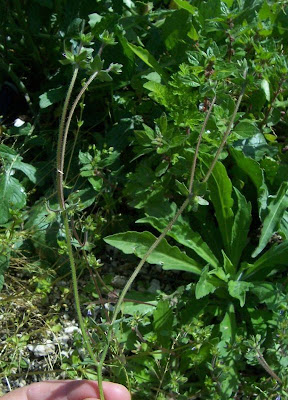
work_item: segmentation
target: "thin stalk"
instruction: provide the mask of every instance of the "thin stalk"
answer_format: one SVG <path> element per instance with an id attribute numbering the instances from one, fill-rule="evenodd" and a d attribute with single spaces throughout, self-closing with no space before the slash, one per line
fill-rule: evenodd
<path id="1" fill-rule="evenodd" d="M 211 104 L 207 113 L 198 138 L 197 143 L 195 150 L 195 155 L 193 159 L 190 176 L 189 189 L 189 193 L 192 194 L 194 179 L 196 168 L 197 160 L 200 146 L 202 139 L 204 133 L 213 108 L 214 104 L 216 100 L 216 95 L 215 95 L 211 103 Z"/>
<path id="2" fill-rule="evenodd" d="M 247 70 L 247 68 L 244 72 L 244 76 L 243 74 L 245 80 L 240 94 L 231 118 L 228 125 L 227 129 L 224 135 L 220 145 L 217 151 L 209 169 L 206 175 L 203 180 L 203 182 L 207 182 L 211 174 L 220 155 L 226 143 L 228 137 L 230 133 L 237 113 L 243 97 L 245 90 L 247 82 L 246 83 Z"/>
<path id="3" fill-rule="evenodd" d="M 261 366 L 268 372 L 270 376 L 274 379 L 280 384 L 282 384 L 282 380 L 279 377 L 271 368 L 266 361 L 262 354 L 259 350 L 260 349 L 256 349 L 256 357 Z"/>
<path id="4" fill-rule="evenodd" d="M 69 174 L 70 169 L 74 152 L 78 138 L 78 137 L 80 130 L 80 126 L 77 126 L 77 129 L 73 144 L 73 145 L 67 168 L 66 176 L 70 175 Z M 83 107 L 81 107 L 79 121 L 82 121 L 83 113 Z M 84 100 L 84 95 L 83 97 L 83 102 Z"/>
<path id="5" fill-rule="evenodd" d="M 66 116 L 70 98 L 75 83 L 79 68 L 77 66 L 74 71 L 64 104 L 63 111 L 60 123 L 59 132 L 57 151 L 57 189 L 58 199 L 63 219 L 65 231 L 67 248 L 69 259 L 72 277 L 73 291 L 76 311 L 84 342 L 90 356 L 97 367 L 98 377 L 98 381 L 100 400 L 105 400 L 103 388 L 102 368 L 99 368 L 99 363 L 94 354 L 85 326 L 81 311 L 77 279 L 76 267 L 74 258 L 70 232 L 68 215 L 66 209 L 63 188 L 64 167 L 66 147 L 68 134 L 72 118 L 76 108 L 82 96 L 88 87 L 98 74 L 98 71 L 92 74 L 80 91 L 73 103 L 65 125 Z"/>
<path id="6" fill-rule="evenodd" d="M 58 191 L 61 195 L 61 201 L 64 209 L 65 207 L 63 188 L 64 166 L 66 147 L 68 134 L 72 118 L 74 114 L 76 108 L 82 96 L 88 87 L 98 74 L 98 70 L 94 74 L 93 73 L 80 91 L 73 103 L 66 122 L 64 132 L 62 136 L 62 142 L 60 145 L 59 151 L 57 159 L 57 170 L 58 174 L 57 175 L 58 179 L 57 183 Z M 65 116 L 64 121 L 65 123 Z"/>
<path id="7" fill-rule="evenodd" d="M 63 153 L 62 150 L 64 138 L 64 130 L 66 117 L 69 103 L 79 70 L 78 66 L 74 70 L 72 78 L 69 86 L 63 107 L 63 109 L 59 127 L 59 133 L 58 138 L 56 162 L 57 162 L 57 191 L 59 204 L 61 209 L 65 211 L 65 203 L 63 191 L 63 168 L 61 168 L 63 163 L 61 159 Z"/>

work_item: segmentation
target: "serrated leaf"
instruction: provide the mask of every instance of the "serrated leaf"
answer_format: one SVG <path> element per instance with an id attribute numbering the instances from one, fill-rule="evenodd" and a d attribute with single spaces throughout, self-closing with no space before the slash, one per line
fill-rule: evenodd
<path id="1" fill-rule="evenodd" d="M 202 267 L 198 262 L 189 257 L 184 253 L 180 251 L 178 247 L 169 245 L 164 238 L 161 242 L 147 259 L 150 264 L 155 264 L 162 265 L 164 270 L 178 270 L 187 271 L 199 275 L 201 271 Z M 149 232 L 135 232 L 127 231 L 129 232 L 120 233 L 106 237 L 104 241 L 122 251 L 126 254 L 134 254 L 141 259 L 145 255 L 157 238 Z"/>
<path id="2" fill-rule="evenodd" d="M 245 197 L 234 187 L 234 190 L 236 194 L 238 207 L 233 223 L 231 236 L 230 255 L 231 260 L 234 266 L 237 267 L 239 261 L 243 250 L 247 244 L 247 239 L 250 226 L 252 218 L 251 213 L 252 208 L 250 202 L 247 202 Z"/>
<path id="3" fill-rule="evenodd" d="M 254 285 L 250 282 L 238 281 L 234 281 L 230 280 L 228 283 L 228 289 L 229 293 L 232 297 L 237 298 L 240 302 L 240 306 L 243 307 L 245 303 L 246 296 L 246 292 L 250 290 L 253 286 Z"/>
<path id="4" fill-rule="evenodd" d="M 254 251 L 252 255 L 253 258 L 257 256 L 265 247 L 273 234 L 278 227 L 280 223 L 282 217 L 284 213 L 288 207 L 288 182 L 282 182 L 282 183 L 276 195 L 269 203 L 267 207 L 266 217 L 264 218 L 258 247 Z"/>
<path id="5" fill-rule="evenodd" d="M 211 293 L 215 293 L 213 292 L 217 289 L 217 285 L 216 287 L 211 280 L 209 273 L 209 266 L 207 266 L 203 269 L 202 270 L 201 275 L 199 280 L 196 285 L 195 291 L 195 295 L 196 299 L 199 299 L 206 296 Z"/>
<path id="6" fill-rule="evenodd" d="M 101 70 L 103 67 L 104 61 L 102 61 L 99 55 L 96 55 L 93 60 L 89 65 L 89 71 L 91 68 L 91 72 L 101 71 Z"/>

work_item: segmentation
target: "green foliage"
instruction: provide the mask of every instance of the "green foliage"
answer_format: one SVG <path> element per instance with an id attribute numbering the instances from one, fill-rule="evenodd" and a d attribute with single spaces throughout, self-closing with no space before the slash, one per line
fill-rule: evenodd
<path id="1" fill-rule="evenodd" d="M 96 357 L 101 355 L 109 331 L 114 291 L 112 278 L 97 259 L 105 256 L 105 243 L 121 251 L 115 253 L 119 261 L 115 275 L 121 275 L 129 263 L 143 257 L 189 196 L 189 204 L 147 260 L 146 271 L 138 276 L 135 289 L 126 295 L 115 323 L 106 366 L 107 378 L 128 385 L 136 399 L 189 399 L 274 398 L 287 395 L 287 285 L 285 272 L 288 257 L 287 146 L 287 18 L 287 1 L 245 0 L 97 1 L 97 14 L 93 2 L 25 0 L 6 7 L 7 21 L 0 30 L 4 39 L 0 47 L 3 81 L 11 81 L 27 101 L 26 123 L 18 128 L 2 120 L 0 152 L 0 285 L 5 296 L 9 287 L 4 278 L 12 261 L 20 257 L 29 265 L 38 262 L 59 279 L 68 274 L 67 234 L 64 230 L 55 192 L 56 139 L 62 107 L 73 71 L 79 68 L 74 93 L 83 91 L 69 128 L 64 165 L 63 189 L 78 276 L 89 274 L 97 280 L 97 288 L 80 288 L 80 300 L 94 310 L 95 297 L 99 305 L 98 316 L 84 319 L 92 338 Z M 77 349 L 82 348 L 82 337 L 75 335 L 73 356 L 63 359 L 59 365 L 72 378 L 82 376 L 95 379 L 89 355 L 79 356 Z M 49 293 L 51 282 L 33 270 L 32 279 L 36 286 L 35 291 Z M 190 173 L 200 132 L 202 136 L 191 194 Z M 210 175 L 210 168 L 230 124 L 232 130 Z M 216 100 L 204 131 L 202 127 L 214 94 Z M 160 287 L 153 290 L 145 275 L 158 278 Z M 238 110 L 235 105 L 245 84 L 244 96 Z M 105 310 L 100 303 L 106 296 L 111 303 Z M 82 89 L 94 78 L 87 91 Z M 27 338 L 18 347 L 26 346 Z"/>

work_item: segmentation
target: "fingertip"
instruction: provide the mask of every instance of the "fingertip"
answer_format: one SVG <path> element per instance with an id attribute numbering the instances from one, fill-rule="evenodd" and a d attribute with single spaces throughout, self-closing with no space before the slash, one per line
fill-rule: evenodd
<path id="1" fill-rule="evenodd" d="M 115 383 L 107 382 L 103 382 L 103 388 L 105 395 L 105 400 L 131 400 L 131 398 L 130 394 L 128 390 L 125 386 Z"/>

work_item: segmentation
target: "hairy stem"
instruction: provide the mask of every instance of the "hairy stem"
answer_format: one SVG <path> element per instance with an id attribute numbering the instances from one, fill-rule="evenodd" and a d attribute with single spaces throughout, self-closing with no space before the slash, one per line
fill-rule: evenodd
<path id="1" fill-rule="evenodd" d="M 64 224 L 67 248 L 69 259 L 72 277 L 73 291 L 76 311 L 84 342 L 90 356 L 97 367 L 98 382 L 99 390 L 100 400 L 105 400 L 103 389 L 102 368 L 99 367 L 99 363 L 94 354 L 89 337 L 86 331 L 84 322 L 81 311 L 77 279 L 76 267 L 74 258 L 69 225 L 69 221 L 65 203 L 63 188 L 64 167 L 66 147 L 67 139 L 71 121 L 78 103 L 88 87 L 98 74 L 98 71 L 92 74 L 80 91 L 73 103 L 66 122 L 65 122 L 69 103 L 71 95 L 76 79 L 78 72 L 78 67 L 76 67 L 73 74 L 71 82 L 69 86 L 66 98 L 64 103 L 62 115 L 60 123 L 57 150 L 57 193 Z"/>
<path id="2" fill-rule="evenodd" d="M 241 92 L 239 96 L 234 110 L 226 131 L 223 137 L 220 145 L 217 151 L 209 169 L 206 175 L 203 180 L 203 182 L 207 182 L 211 174 L 220 155 L 226 143 L 228 137 L 232 129 L 233 124 L 240 105 L 244 94 L 247 82 L 246 83 L 247 71 L 248 73 L 247 68 L 244 72 L 243 76 L 245 81 L 244 82 Z"/>

